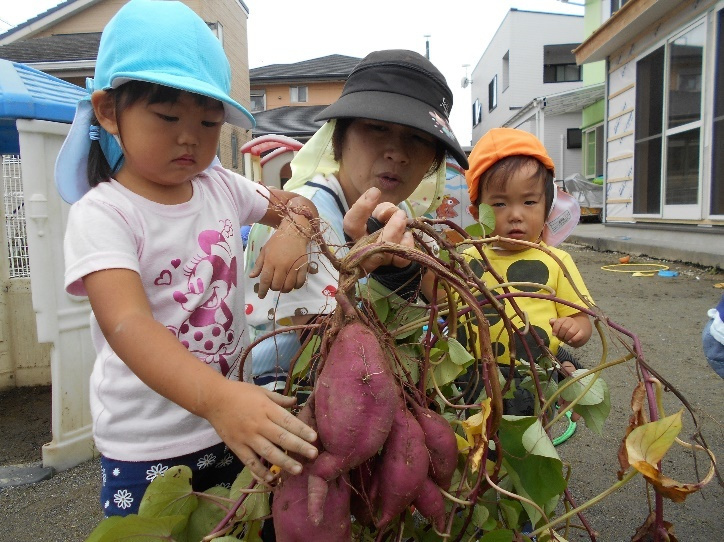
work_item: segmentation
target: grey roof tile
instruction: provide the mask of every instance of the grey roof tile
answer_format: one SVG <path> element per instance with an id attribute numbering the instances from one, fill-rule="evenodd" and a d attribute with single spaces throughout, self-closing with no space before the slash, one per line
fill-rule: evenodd
<path id="1" fill-rule="evenodd" d="M 56 62 L 86 60 L 96 60 L 101 34 L 102 33 L 61 34 L 19 41 L 0 46 L 0 58 L 22 63 L 45 62 Z"/>
<path id="2" fill-rule="evenodd" d="M 271 134 L 283 135 L 296 138 L 308 138 L 323 125 L 325 121 L 316 121 L 312 119 L 328 106 L 323 105 L 319 106 L 285 106 L 269 110 L 253 113 L 257 123 L 252 132 L 253 137 Z"/>
<path id="3" fill-rule="evenodd" d="M 346 79 L 356 65 L 361 59 L 359 58 L 335 54 L 300 62 L 285 64 L 276 64 L 250 69 L 250 78 L 252 85 L 266 80 L 315 80 Z"/>

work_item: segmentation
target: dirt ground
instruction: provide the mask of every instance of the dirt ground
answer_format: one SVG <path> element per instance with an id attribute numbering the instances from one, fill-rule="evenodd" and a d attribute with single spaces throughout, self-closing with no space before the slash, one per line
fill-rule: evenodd
<path id="1" fill-rule="evenodd" d="M 694 410 L 707 443 L 718 458 L 724 457 L 724 382 L 708 367 L 701 349 L 701 333 L 707 310 L 715 305 L 722 292 L 713 285 L 724 281 L 724 274 L 682 264 L 638 258 L 631 262 L 664 264 L 680 273 L 677 277 L 634 277 L 629 273 L 605 271 L 600 266 L 618 263 L 619 253 L 601 253 L 573 245 L 564 245 L 574 258 L 594 299 L 605 315 L 640 337 L 646 361 L 687 399 Z M 100 475 L 97 461 L 90 461 L 38 484 L 0 490 L 0 539 L 22 542 L 83 540 L 102 517 L 98 501 Z M 601 438 L 580 424 L 572 438 L 558 447 L 561 457 L 571 464 L 570 490 L 577 502 L 582 503 L 594 497 L 615 483 L 618 466 L 616 454 L 629 414 L 629 402 L 636 380 L 631 363 L 606 370 L 604 377 L 610 387 L 612 410 Z M 40 445 L 50 440 L 50 389 L 34 387 L 0 394 L 0 465 L 31 463 L 41 460 Z M 586 517 L 598 534 L 598 541 L 617 542 L 629 540 L 648 515 L 646 488 L 640 476 L 587 511 Z M 720 539 L 721 530 L 721 506 L 724 491 L 715 478 L 704 490 L 677 504 L 665 501 L 665 518 L 674 524 L 679 542 L 695 542 Z M 681 482 L 694 482 L 705 475 L 708 468 L 707 457 L 677 448 L 664 459 L 664 473 Z M 602 342 L 595 335 L 579 353 L 583 363 L 589 367 L 599 362 Z M 695 430 L 691 416 L 685 415 L 681 438 L 688 441 Z M 682 407 L 671 393 L 667 393 L 664 402 L 667 415 Z M 588 540 L 586 534 L 576 531 L 568 534 L 568 540 Z M 624 352 L 614 337 L 609 337 L 609 348 L 618 353 Z"/>

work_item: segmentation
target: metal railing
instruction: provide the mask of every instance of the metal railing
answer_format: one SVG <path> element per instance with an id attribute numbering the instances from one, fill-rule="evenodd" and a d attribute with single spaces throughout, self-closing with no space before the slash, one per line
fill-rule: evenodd
<path id="1" fill-rule="evenodd" d="M 30 267 L 26 229 L 26 220 L 20 155 L 2 155 L 2 167 L 3 197 L 9 264 L 9 278 L 30 277 Z"/>

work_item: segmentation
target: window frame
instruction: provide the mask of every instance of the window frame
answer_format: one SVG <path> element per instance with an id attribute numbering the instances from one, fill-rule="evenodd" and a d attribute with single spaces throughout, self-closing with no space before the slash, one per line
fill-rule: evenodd
<path id="1" fill-rule="evenodd" d="M 309 103 L 309 93 L 307 85 L 295 85 L 289 87 L 290 97 L 290 103 Z M 300 89 L 304 89 L 304 99 L 299 99 Z"/>
<path id="2" fill-rule="evenodd" d="M 266 110 L 267 103 L 266 98 L 266 89 L 251 89 L 250 92 L 250 109 L 252 113 Z M 254 98 L 261 98 L 262 102 L 262 106 L 260 110 L 254 107 Z"/>
<path id="3" fill-rule="evenodd" d="M 491 80 L 488 86 L 488 97 L 489 113 L 496 109 L 498 104 L 497 101 L 497 73 Z"/>
<path id="4" fill-rule="evenodd" d="M 641 122 L 640 103 L 654 104 L 649 95 L 643 96 L 638 95 L 639 84 L 636 88 L 636 116 L 634 138 L 634 162 L 633 173 L 636 180 L 632 194 L 633 216 L 644 218 L 681 219 L 698 220 L 702 218 L 703 210 L 704 173 L 706 168 L 704 148 L 707 126 L 711 119 L 707 117 L 705 102 L 714 98 L 706 94 L 714 91 L 707 86 L 707 57 L 712 53 L 708 50 L 711 45 L 708 27 L 708 15 L 704 14 L 668 36 L 647 51 L 636 60 L 637 78 L 639 63 L 663 50 L 662 91 L 660 118 L 659 134 L 640 136 L 639 127 Z M 671 87 L 672 68 L 671 63 L 671 49 L 674 42 L 697 28 L 702 27 L 704 31 L 701 65 L 701 91 L 698 120 L 670 127 Z M 696 203 L 667 203 L 667 186 L 669 166 L 669 145 L 677 136 L 693 130 L 698 131 L 698 174 Z M 657 155 L 647 156 L 649 163 L 658 163 L 658 186 L 652 186 L 653 180 L 647 179 L 645 185 L 641 185 L 640 161 L 644 151 L 640 146 L 658 141 Z M 643 194 L 658 196 L 658 206 L 655 210 L 648 204 L 645 210 L 638 206 L 637 198 Z M 646 113 L 653 114 L 650 108 Z"/>

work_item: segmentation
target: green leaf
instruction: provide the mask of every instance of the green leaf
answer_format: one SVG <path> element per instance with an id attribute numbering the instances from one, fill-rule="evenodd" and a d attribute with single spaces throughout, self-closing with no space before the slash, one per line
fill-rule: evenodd
<path id="1" fill-rule="evenodd" d="M 480 538 L 478 542 L 512 542 L 514 534 L 513 531 L 506 529 L 501 529 L 493 531 L 487 533 Z"/>
<path id="2" fill-rule="evenodd" d="M 449 253 L 447 250 L 440 250 L 437 258 L 444 262 L 448 263 L 450 262 L 450 258 Z"/>
<path id="3" fill-rule="evenodd" d="M 459 343 L 455 338 L 449 337 L 447 339 L 448 350 L 451 360 L 456 364 L 464 367 L 468 365 L 474 358 L 461 343 Z"/>
<path id="4" fill-rule="evenodd" d="M 198 499 L 193 493 L 191 482 L 191 469 L 186 466 L 176 466 L 168 468 L 165 473 L 156 477 L 147 488 L 140 505 L 138 516 L 152 518 L 166 516 L 181 515 L 188 518 L 198 505 Z"/>
<path id="5" fill-rule="evenodd" d="M 587 406 L 599 404 L 604 400 L 605 390 L 607 386 L 605 382 L 601 377 L 597 378 L 595 374 L 589 374 L 567 387 L 561 394 L 562 398 L 570 402 L 577 398 L 578 396 L 583 395 L 578 401 L 577 405 Z M 573 378 L 588 371 L 585 369 L 577 369 L 572 375 Z M 591 383 L 594 378 L 596 379 L 589 390 L 583 394 L 585 388 Z"/>
<path id="6" fill-rule="evenodd" d="M 525 491 L 535 503 L 542 507 L 552 498 L 560 495 L 565 489 L 566 483 L 562 475 L 562 464 L 552 443 L 545 433 L 539 420 L 535 417 L 506 416 L 501 421 L 499 435 L 504 457 L 504 463 L 512 478 L 517 489 Z"/>
<path id="7" fill-rule="evenodd" d="M 402 366 L 410 374 L 412 381 L 417 382 L 419 378 L 419 369 L 421 356 L 420 347 L 418 344 L 402 344 L 397 346 L 398 355 Z M 403 377 L 402 371 L 396 363 L 394 368 L 399 377 Z"/>
<path id="8" fill-rule="evenodd" d="M 251 493 L 246 498 L 240 510 L 244 513 L 240 516 L 243 521 L 255 520 L 270 514 L 269 497 L 269 493 Z M 233 483 L 229 495 L 230 498 L 235 501 L 240 498 L 244 490 L 250 487 L 254 479 L 248 467 L 245 467 Z M 256 485 L 257 488 L 261 486 Z"/>
<path id="9" fill-rule="evenodd" d="M 132 514 L 112 522 L 111 526 L 98 538 L 93 538 L 98 528 L 92 534 L 88 541 L 101 542 L 117 542 L 121 539 L 125 542 L 149 542 L 171 540 L 178 540 L 182 534 L 185 527 L 187 518 L 183 516 L 170 516 L 150 518 Z M 114 518 L 103 521 L 101 525 L 107 521 Z"/>
<path id="10" fill-rule="evenodd" d="M 200 496 L 198 507 L 194 510 L 189 519 L 187 529 L 187 541 L 193 542 L 200 540 L 211 532 L 216 525 L 225 517 L 227 510 L 221 507 L 211 499 Z M 219 486 L 215 486 L 202 493 L 205 495 L 229 498 L 229 489 Z M 221 503 L 221 506 L 230 507 L 230 503 Z"/>
<path id="11" fill-rule="evenodd" d="M 484 506 L 477 504 L 474 507 L 472 517 L 471 519 L 473 524 L 478 528 L 483 529 L 487 522 L 490 516 L 489 510 Z"/>
<path id="12" fill-rule="evenodd" d="M 476 222 L 464 228 L 466 232 L 474 238 L 480 238 L 485 237 L 485 230 L 483 225 L 478 222 Z"/>
<path id="13" fill-rule="evenodd" d="M 390 307 L 389 303 L 386 298 L 381 298 L 373 302 L 373 307 L 376 314 L 380 322 L 384 323 L 387 319 L 390 312 Z"/>
<path id="14" fill-rule="evenodd" d="M 600 403 L 593 405 L 575 405 L 573 411 L 579 414 L 583 417 L 587 427 L 599 435 L 603 436 L 603 425 L 609 414 L 611 407 L 609 390 L 604 380 L 604 398 Z"/>
<path id="15" fill-rule="evenodd" d="M 499 503 L 500 509 L 507 526 L 517 529 L 521 528 L 521 514 L 523 510 L 521 503 L 519 501 L 511 499 L 501 499 Z"/>
<path id="16" fill-rule="evenodd" d="M 318 336 L 314 336 L 309 342 L 295 364 L 292 377 L 295 377 L 304 373 L 308 368 L 312 357 L 318 349 L 322 339 Z"/>
<path id="17" fill-rule="evenodd" d="M 434 375 L 436 384 L 441 387 L 455 380 L 464 370 L 463 368 L 452 361 L 449 355 L 448 355 L 438 364 L 431 368 Z M 426 389 L 432 389 L 433 387 L 432 376 L 428 374 Z"/>
<path id="18" fill-rule="evenodd" d="M 541 389 L 546 400 L 556 393 L 558 386 L 557 382 L 551 378 L 549 379 L 541 379 Z M 535 397 L 537 397 L 537 393 L 535 388 L 535 384 L 532 377 L 526 377 L 520 382 L 519 388 L 527 390 Z"/>
<path id="19" fill-rule="evenodd" d="M 101 521 L 91 533 L 85 542 L 99 542 L 105 534 L 115 527 L 119 523 L 124 521 L 126 519 L 124 517 L 116 516 L 111 516 Z"/>
<path id="20" fill-rule="evenodd" d="M 494 210 L 491 206 L 487 204 L 481 203 L 478 208 L 478 221 L 484 228 L 487 236 L 494 230 L 495 226 L 495 214 Z"/>

